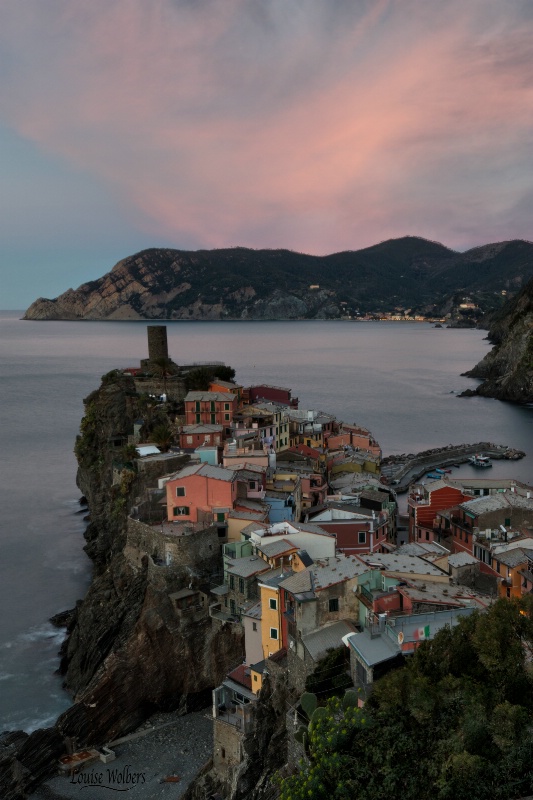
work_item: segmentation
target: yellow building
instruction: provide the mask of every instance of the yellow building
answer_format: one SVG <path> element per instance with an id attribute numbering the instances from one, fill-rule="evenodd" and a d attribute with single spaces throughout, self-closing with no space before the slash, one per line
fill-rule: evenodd
<path id="1" fill-rule="evenodd" d="M 264 582 L 259 582 L 258 586 L 260 591 L 261 611 L 261 627 L 263 658 L 266 659 L 280 649 L 282 645 L 282 635 L 280 601 L 279 583 L 289 577 L 286 571 L 284 575 L 281 571 L 276 575 L 265 579 Z"/>

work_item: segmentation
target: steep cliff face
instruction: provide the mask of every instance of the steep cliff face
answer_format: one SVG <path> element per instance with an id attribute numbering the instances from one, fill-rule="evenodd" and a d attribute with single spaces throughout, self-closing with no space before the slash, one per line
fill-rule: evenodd
<path id="1" fill-rule="evenodd" d="M 87 499 L 91 514 L 91 522 L 87 532 L 87 551 L 95 563 L 96 574 L 86 597 L 78 608 L 64 652 L 62 665 L 67 686 L 85 709 L 81 722 L 72 708 L 58 722 L 59 727 L 84 741 L 112 738 L 130 730 L 154 710 L 173 708 L 211 689 L 229 669 L 242 659 L 243 636 L 231 630 L 214 627 L 208 615 L 192 619 L 177 615 L 169 597 L 171 593 L 199 583 L 222 566 L 218 549 L 211 557 L 192 564 L 177 564 L 170 568 L 155 568 L 149 552 L 138 552 L 133 559 L 126 549 L 128 511 L 141 494 L 141 477 L 127 467 L 122 470 L 120 480 L 112 480 L 113 463 L 121 456 L 109 448 L 109 441 L 133 431 L 133 421 L 140 413 L 132 379 L 114 373 L 105 377 L 102 387 L 87 399 L 81 435 L 75 446 L 79 462 L 78 483 Z M 145 549 L 152 551 L 155 546 L 148 544 Z"/>
<path id="2" fill-rule="evenodd" d="M 403 237 L 357 251 L 349 251 L 319 257 L 285 250 L 255 250 L 244 248 L 191 251 L 156 248 L 145 250 L 120 261 L 103 277 L 67 291 L 55 299 L 40 298 L 26 311 L 25 319 L 103 320 L 164 319 L 187 320 L 336 318 L 370 310 L 402 308 L 431 309 L 438 313 L 469 296 L 470 300 L 478 298 L 485 309 L 498 307 L 502 291 L 516 292 L 533 274 L 533 244 L 521 241 L 503 242 L 474 249 L 465 253 L 457 253 L 440 244 L 415 237 Z"/>
<path id="3" fill-rule="evenodd" d="M 474 392 L 480 395 L 520 403 L 533 403 L 533 281 L 530 281 L 519 294 L 511 300 L 493 320 L 489 332 L 489 339 L 496 344 L 493 348 L 467 375 L 483 380 Z"/>

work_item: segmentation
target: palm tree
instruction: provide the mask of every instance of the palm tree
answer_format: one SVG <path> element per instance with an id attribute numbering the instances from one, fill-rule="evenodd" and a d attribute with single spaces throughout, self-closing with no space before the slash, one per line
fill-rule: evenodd
<path id="1" fill-rule="evenodd" d="M 174 439 L 172 431 L 168 424 L 164 423 L 161 423 L 154 428 L 151 435 L 152 440 L 165 452 L 168 450 Z"/>

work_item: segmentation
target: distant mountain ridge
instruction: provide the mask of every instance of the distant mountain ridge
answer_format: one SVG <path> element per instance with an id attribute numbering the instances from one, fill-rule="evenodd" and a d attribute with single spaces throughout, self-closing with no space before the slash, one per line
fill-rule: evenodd
<path id="1" fill-rule="evenodd" d="M 55 299 L 38 298 L 27 311 L 24 319 L 105 320 L 160 319 L 323 319 L 390 310 L 397 308 L 426 313 L 446 314 L 458 301 L 458 295 L 467 295 L 488 311 L 501 306 L 503 292 L 516 293 L 533 275 L 533 243 L 519 240 L 489 244 L 459 254 L 441 244 L 416 237 L 392 239 L 358 251 L 346 251 L 324 256 L 314 256 L 286 250 L 256 250 L 240 247 L 212 250 L 185 251 L 167 248 L 147 249 L 121 260 L 105 275 L 74 290 L 70 289 Z"/>

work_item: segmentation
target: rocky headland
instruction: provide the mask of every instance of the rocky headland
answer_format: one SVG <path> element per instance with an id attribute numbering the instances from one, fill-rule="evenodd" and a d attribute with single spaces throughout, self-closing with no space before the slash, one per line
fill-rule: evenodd
<path id="1" fill-rule="evenodd" d="M 65 292 L 55 299 L 39 298 L 28 309 L 24 318 L 30 320 L 133 320 L 137 319 L 200 320 L 334 319 L 397 310 L 429 316 L 447 316 L 454 325 L 479 325 L 484 313 L 500 307 L 505 294 L 515 294 L 533 275 L 533 244 L 523 241 L 499 242 L 459 253 L 435 242 L 409 236 L 384 242 L 362 250 L 315 256 L 284 250 L 255 250 L 239 247 L 216 250 L 185 251 L 166 248 L 150 248 L 123 259 L 102 277 Z"/>
<path id="2" fill-rule="evenodd" d="M 143 526 L 128 518 L 131 508 L 143 500 L 147 483 L 153 483 L 155 472 L 136 471 L 126 445 L 117 449 L 117 442 L 127 442 L 135 421 L 143 413 L 147 429 L 162 423 L 159 409 L 142 407 L 132 378 L 117 372 L 103 377 L 102 385 L 85 400 L 85 412 L 75 450 L 79 465 L 77 483 L 87 501 L 91 519 L 86 532 L 86 550 L 94 565 L 93 581 L 86 596 L 66 619 L 69 632 L 62 651 L 61 671 L 74 703 L 51 728 L 32 733 L 12 732 L 0 736 L 0 797 L 4 800 L 19 800 L 56 771 L 59 756 L 87 746 L 98 746 L 131 732 L 155 712 L 184 711 L 202 709 L 211 702 L 211 691 L 243 656 L 243 635 L 241 627 L 215 623 L 206 612 L 179 616 L 171 598 L 173 592 L 202 585 L 222 567 L 219 548 L 208 549 L 216 539 L 216 530 L 206 530 L 201 551 L 193 552 L 189 541 L 176 542 L 173 567 L 164 566 L 165 541 L 153 527 Z M 187 457 L 176 456 L 165 463 L 166 471 L 179 468 Z"/>
<path id="3" fill-rule="evenodd" d="M 489 340 L 494 343 L 494 347 L 473 369 L 466 373 L 469 377 L 478 378 L 483 382 L 475 389 L 465 391 L 464 396 L 479 395 L 524 404 L 533 402 L 533 281 L 530 281 L 520 292 L 505 305 L 500 312 L 493 317 L 488 334 Z"/>

